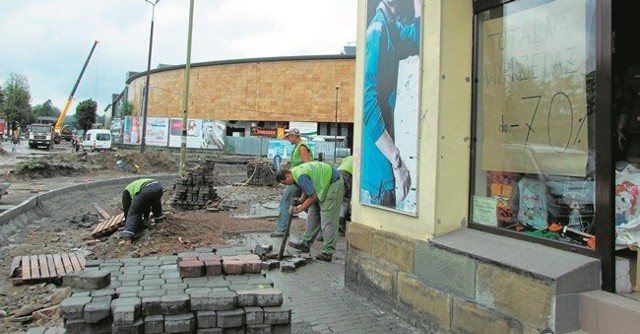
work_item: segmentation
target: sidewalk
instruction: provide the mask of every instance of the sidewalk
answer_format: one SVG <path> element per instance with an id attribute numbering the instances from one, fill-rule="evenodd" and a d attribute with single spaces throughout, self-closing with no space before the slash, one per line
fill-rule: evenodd
<path id="1" fill-rule="evenodd" d="M 290 273 L 273 270 L 265 273 L 273 281 L 275 287 L 280 289 L 283 293 L 285 304 L 292 308 L 292 333 L 361 333 L 366 334 L 381 333 L 424 333 L 424 332 L 377 306 L 372 302 L 344 287 L 344 270 L 345 238 L 340 236 L 332 263 L 314 260 Z M 320 242 L 315 242 L 311 251 L 311 255 L 319 254 Z M 271 238 L 274 247 L 279 247 L 281 238 Z M 288 246 L 286 250 L 292 253 L 298 252 Z"/>

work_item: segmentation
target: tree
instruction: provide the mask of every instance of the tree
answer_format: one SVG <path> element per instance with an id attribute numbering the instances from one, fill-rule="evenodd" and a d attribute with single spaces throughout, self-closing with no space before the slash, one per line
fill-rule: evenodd
<path id="1" fill-rule="evenodd" d="M 81 129 L 85 132 L 93 127 L 93 125 L 96 121 L 97 115 L 96 113 L 97 109 L 97 103 L 90 99 L 80 102 L 76 109 L 76 123 L 79 129 Z"/>
<path id="2" fill-rule="evenodd" d="M 35 116 L 38 117 L 44 116 L 59 117 L 61 112 L 59 108 L 58 108 L 53 105 L 51 100 L 50 99 L 41 104 L 34 106 L 32 110 Z"/>
<path id="3" fill-rule="evenodd" d="M 5 82 L 4 87 L 2 91 L 2 95 L 4 99 L 0 105 L 0 112 L 2 112 L 6 115 L 8 123 L 11 124 L 17 121 L 23 128 L 31 122 L 31 107 L 30 103 L 31 99 L 30 90 L 28 80 L 25 76 L 14 73 L 10 73 L 8 78 Z"/>
<path id="4" fill-rule="evenodd" d="M 120 117 L 129 116 L 133 115 L 133 113 L 135 109 L 134 104 L 129 101 L 124 101 L 120 106 L 118 112 L 120 116 Z"/>

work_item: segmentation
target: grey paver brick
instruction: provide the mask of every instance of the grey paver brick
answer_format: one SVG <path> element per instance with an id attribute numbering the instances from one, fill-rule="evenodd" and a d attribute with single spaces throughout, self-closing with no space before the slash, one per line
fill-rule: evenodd
<path id="1" fill-rule="evenodd" d="M 216 311 L 196 311 L 197 326 L 199 329 L 208 328 L 215 328 L 217 325 L 217 316 Z"/>
<path id="2" fill-rule="evenodd" d="M 291 323 L 291 308 L 287 306 L 277 306 L 273 307 L 263 307 L 264 315 L 264 323 L 271 324 L 284 324 Z"/>
<path id="3" fill-rule="evenodd" d="M 186 294 L 182 293 L 180 294 L 168 294 L 160 297 L 161 303 L 162 313 L 166 315 L 167 314 L 173 315 L 186 313 L 191 311 L 190 304 L 190 297 Z"/>
<path id="4" fill-rule="evenodd" d="M 192 312 L 183 314 L 165 315 L 165 320 L 164 327 L 165 333 L 191 333 L 195 330 L 196 326 L 195 316 Z"/>
<path id="5" fill-rule="evenodd" d="M 92 297 L 72 296 L 63 300 L 60 306 L 61 315 L 66 319 L 82 319 L 84 315 L 84 307 L 92 301 Z"/>
<path id="6" fill-rule="evenodd" d="M 164 315 L 157 314 L 155 315 L 148 315 L 143 317 L 144 325 L 144 334 L 159 334 L 164 333 Z"/>
<path id="7" fill-rule="evenodd" d="M 231 328 L 243 326 L 245 325 L 245 313 L 244 309 L 236 308 L 237 309 L 218 311 L 217 314 L 217 327 L 226 328 Z"/>

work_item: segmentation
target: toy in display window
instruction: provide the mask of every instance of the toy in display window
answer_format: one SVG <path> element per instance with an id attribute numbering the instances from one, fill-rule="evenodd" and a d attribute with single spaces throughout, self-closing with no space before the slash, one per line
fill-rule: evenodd
<path id="1" fill-rule="evenodd" d="M 628 164 L 621 170 L 616 172 L 615 199 L 615 217 L 616 247 L 617 249 L 633 246 L 637 246 L 640 242 L 640 214 L 638 206 L 638 197 L 640 190 L 640 170 L 632 164 Z"/>
<path id="2" fill-rule="evenodd" d="M 515 173 L 499 171 L 490 171 L 488 174 L 490 186 L 490 196 L 496 199 L 496 218 L 498 227 L 508 227 L 513 225 L 515 221 L 514 217 L 517 215 L 517 204 L 518 192 L 517 181 L 519 178 L 519 174 Z"/>
<path id="3" fill-rule="evenodd" d="M 526 228 L 537 230 L 543 230 L 548 228 L 547 217 L 548 219 L 547 208 L 547 201 L 546 188 L 544 184 L 538 180 L 527 177 L 523 177 L 518 183 L 519 197 L 518 221 Z"/>

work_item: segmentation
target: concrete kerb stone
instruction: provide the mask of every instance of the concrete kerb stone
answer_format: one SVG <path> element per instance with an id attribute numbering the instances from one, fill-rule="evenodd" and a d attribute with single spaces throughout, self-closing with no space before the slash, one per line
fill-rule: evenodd
<path id="1" fill-rule="evenodd" d="M 108 186 L 121 185 L 122 187 L 136 179 L 144 177 L 152 177 L 160 181 L 175 180 L 179 177 L 177 174 L 157 174 L 153 175 L 140 175 L 100 180 L 72 185 L 52 190 L 38 194 L 28 198 L 21 203 L 6 211 L 0 213 L 0 246 L 8 242 L 7 238 L 14 233 L 9 233 L 9 223 L 15 220 L 20 216 L 28 212 L 39 205 L 41 201 L 45 201 L 58 196 L 62 193 L 67 193 L 75 191 L 92 189 L 97 187 Z"/>

